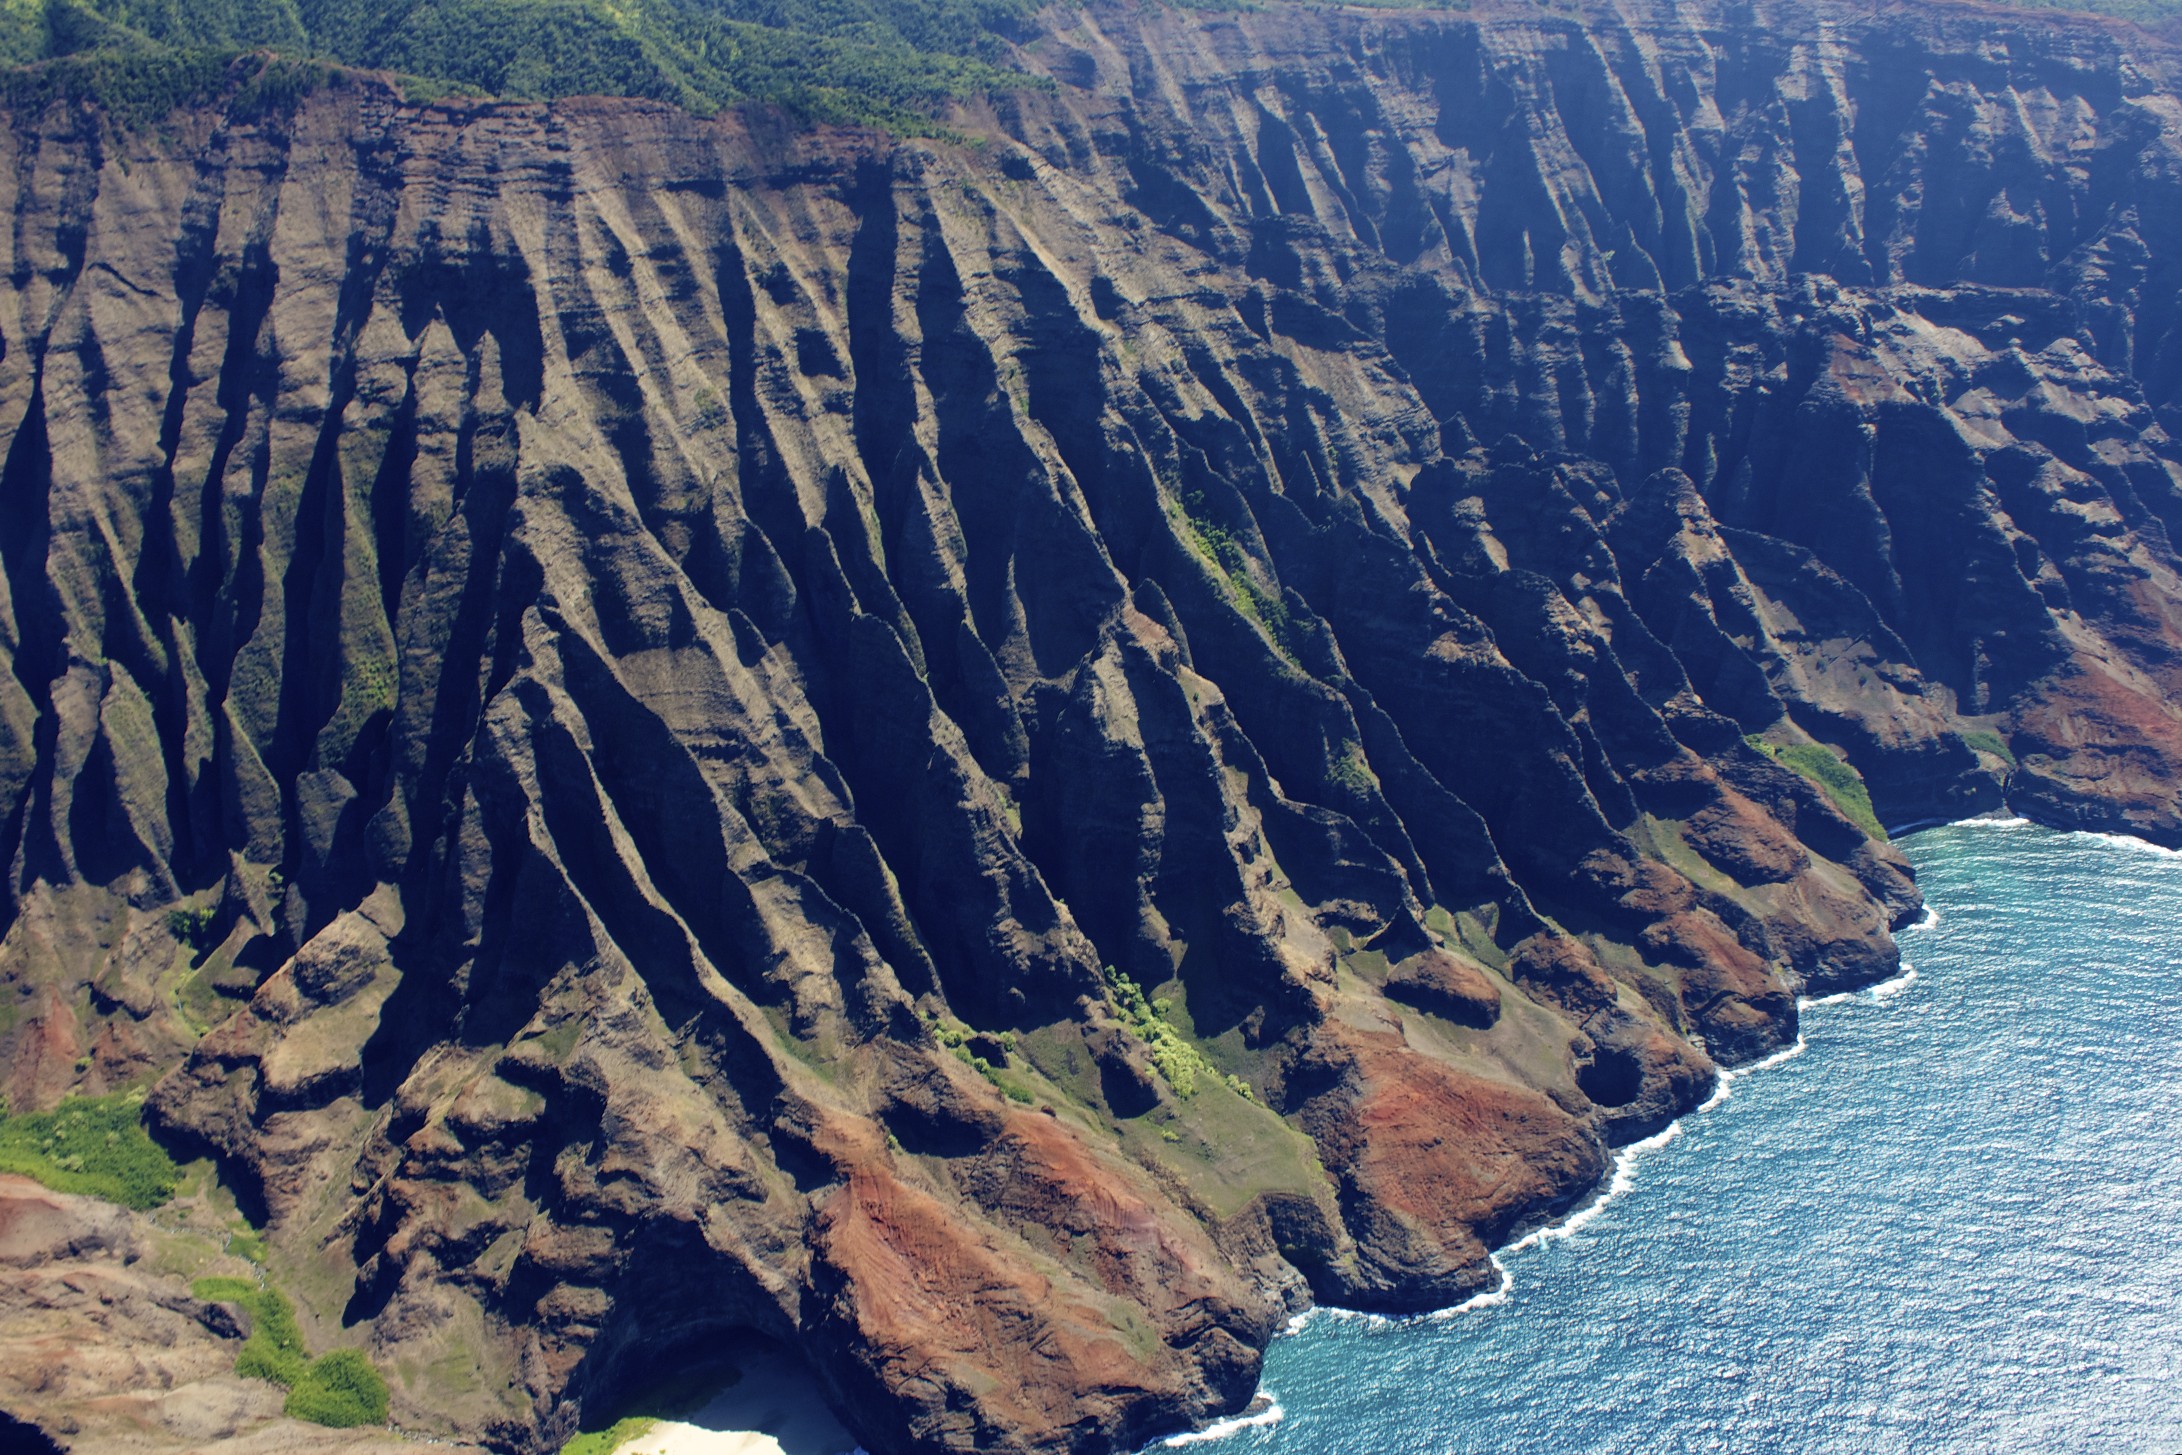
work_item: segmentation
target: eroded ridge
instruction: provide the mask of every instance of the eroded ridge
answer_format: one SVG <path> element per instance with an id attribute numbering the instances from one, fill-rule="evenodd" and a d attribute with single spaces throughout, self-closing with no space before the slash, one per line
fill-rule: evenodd
<path id="1" fill-rule="evenodd" d="M 1590 16 L 1065 11 L 1019 55 L 1058 84 L 960 111 L 960 141 L 901 141 L 620 102 L 411 106 L 357 79 L 255 121 L 208 108 L 138 131 L 59 105 L 2 132 L 0 778 L 6 1094 L 16 1108 L 154 1077 L 154 1125 L 218 1163 L 259 1217 L 307 1328 L 360 1335 L 390 1372 L 401 1425 L 543 1449 L 690 1349 L 745 1331 L 801 1351 L 870 1449 L 1108 1451 L 1244 1404 L 1269 1335 L 1306 1298 L 1392 1311 L 1445 1307 L 1490 1285 L 1489 1250 L 1581 1199 L 1623 1144 L 1705 1099 L 1717 1068 L 1794 1041 L 1796 997 L 1887 978 L 1918 893 L 1876 824 L 2014 805 L 2048 819 L 2179 841 L 2175 401 L 2176 106 L 2165 52 L 2116 28 L 1939 6 L 1881 16 L 1807 5 Z"/>

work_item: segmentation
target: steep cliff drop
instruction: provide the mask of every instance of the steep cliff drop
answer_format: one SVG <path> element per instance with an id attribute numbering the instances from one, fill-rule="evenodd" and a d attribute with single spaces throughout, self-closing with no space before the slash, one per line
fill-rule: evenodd
<path id="1" fill-rule="evenodd" d="M 1716 1070 L 1794 1039 L 1796 996 L 1885 978 L 1918 891 L 1879 825 L 2001 808 L 2181 844 L 2182 455 L 2163 430 L 2182 405 L 2182 110 L 2170 53 L 2125 26 L 1935 3 L 1889 9 L 1768 0 L 1569 11 L 1056 9 L 1018 50 L 1050 84 L 959 107 L 942 139 L 912 140 L 622 101 L 405 103 L 384 81 L 342 73 L 278 106 L 212 101 L 137 126 L 74 100 L 17 108 L 0 134 L 0 654 L 0 1061 L 10 1108 L 151 1082 L 150 1122 L 174 1147 L 216 1159 L 317 1346 L 359 1345 L 386 1371 L 402 1428 L 546 1451 L 678 1360 L 748 1335 L 798 1352 L 871 1451 L 1115 1452 L 1244 1404 L 1272 1330 L 1305 1300 L 1401 1311 L 1456 1303 L 1492 1277 L 1486 1251 L 1582 1198 L 1623 1143 L 1704 1099 Z M 98 1432 L 99 1400 L 31 1390 L 9 1413 Z"/>

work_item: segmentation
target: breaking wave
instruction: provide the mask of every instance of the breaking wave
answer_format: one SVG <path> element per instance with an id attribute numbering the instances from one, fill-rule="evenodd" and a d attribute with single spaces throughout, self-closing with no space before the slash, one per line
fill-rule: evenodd
<path id="1" fill-rule="evenodd" d="M 1285 1418 L 1285 1410 L 1271 1392 L 1261 1392 L 1258 1398 L 1262 1403 L 1240 1415 L 1216 1422 L 1199 1430 L 1188 1431 L 1168 1437 L 1162 1443 L 1166 1448 L 1180 1448 L 1224 1439 L 1247 1429 L 1271 1427 Z"/>
<path id="2" fill-rule="evenodd" d="M 1717 1085 L 1711 1097 L 1694 1109 L 1698 1114 L 1712 1110 L 1730 1099 L 1734 1083 L 1751 1074 L 1777 1066 L 1802 1054 L 1809 1046 L 1806 1037 L 1800 1032 L 1795 1042 L 1759 1060 L 1739 1068 L 1723 1069 L 1719 1072 Z"/>

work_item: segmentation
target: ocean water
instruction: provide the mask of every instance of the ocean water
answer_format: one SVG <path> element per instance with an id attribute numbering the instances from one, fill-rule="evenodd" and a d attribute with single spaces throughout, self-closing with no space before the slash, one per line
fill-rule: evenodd
<path id="1" fill-rule="evenodd" d="M 1269 1351 L 1263 1404 L 1248 1419 L 1188 1438 L 1194 1455 L 1418 1455 L 1610 1452 L 2109 1452 L 2182 1453 L 2182 857 L 2131 841 L 2012 823 L 1928 829 L 1903 841 L 1935 913 L 1900 938 L 1911 973 L 1878 989 L 1806 1005 L 1802 1048 L 1734 1077 L 1713 1104 L 1622 1159 L 1615 1193 L 1563 1229 L 1501 1253 L 1507 1286 L 1459 1311 L 1399 1322 L 1319 1312 Z"/>

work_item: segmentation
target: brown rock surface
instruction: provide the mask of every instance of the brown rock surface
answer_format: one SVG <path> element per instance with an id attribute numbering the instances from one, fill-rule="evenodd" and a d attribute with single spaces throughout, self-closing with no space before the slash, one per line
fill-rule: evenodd
<path id="1" fill-rule="evenodd" d="M 187 1280 L 167 1264 L 175 1235 L 152 1219 L 96 1200 L 53 1193 L 24 1178 L 0 1173 L 0 1410 L 31 1421 L 53 1448 L 89 1455 L 269 1455 L 286 1450 L 318 1455 L 395 1455 L 435 1448 L 385 1431 L 332 1431 L 281 1417 L 282 1390 L 232 1373 L 243 1331 L 224 1308 L 191 1297 Z"/>
<path id="2" fill-rule="evenodd" d="M 950 117 L 977 145 L 816 131 L 627 102 L 413 104 L 358 78 L 267 116 L 214 104 L 135 130 L 68 103 L 8 117 L 0 153 L 0 1074 L 13 1107 L 150 1079 L 161 1135 L 218 1159 L 315 1339 L 365 1345 L 388 1371 L 403 1427 L 543 1451 L 692 1352 L 747 1333 L 796 1349 L 874 1451 L 1111 1451 L 1240 1404 L 1280 1316 L 1307 1297 L 1416 1309 L 1477 1289 L 1490 1247 L 1583 1197 L 1621 1142 L 1701 1101 L 1716 1067 L 1792 1039 L 1797 994 L 1883 978 L 1919 898 L 1905 863 L 1814 782 L 1750 743 L 1842 754 L 1888 824 L 2001 807 L 2179 843 L 2182 480 L 2176 70 L 2164 47 L 2116 27 L 1934 3 L 1890 10 L 1767 2 L 1557 12 L 1087 7 L 1050 12 L 1019 57 L 1058 81 Z M 7 1409 L 40 1419 L 144 1383 L 209 1390 L 185 1416 L 263 1442 L 195 1317 L 123 1283 L 108 1324 L 52 1293 L 81 1347 Z"/>

